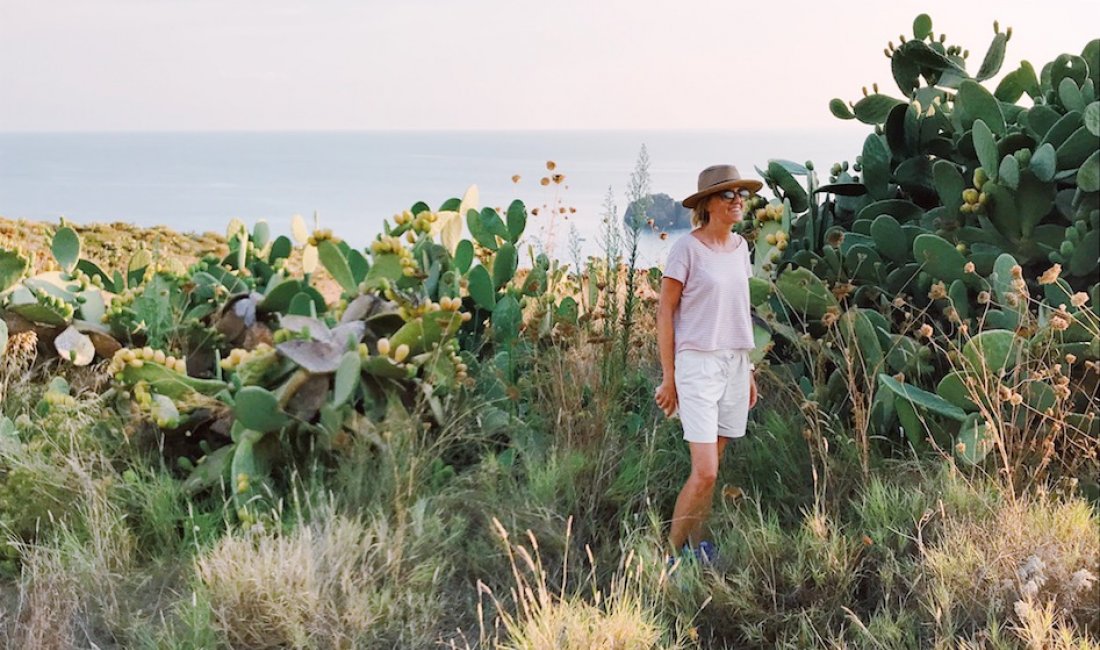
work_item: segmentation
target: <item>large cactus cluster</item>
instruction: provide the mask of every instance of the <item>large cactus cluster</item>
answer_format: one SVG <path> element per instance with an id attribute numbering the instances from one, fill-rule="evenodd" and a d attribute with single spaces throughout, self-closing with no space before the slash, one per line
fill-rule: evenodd
<path id="1" fill-rule="evenodd" d="M 900 98 L 875 89 L 853 104 L 834 99 L 829 108 L 840 119 L 856 119 L 872 127 L 854 164 L 834 164 L 827 183 L 819 186 L 813 166 L 775 160 L 759 171 L 778 198 L 769 205 L 752 205 L 757 257 L 754 304 L 791 348 L 820 343 L 825 367 L 850 369 L 850 356 L 858 356 L 856 367 L 879 388 L 869 425 L 874 432 L 888 436 L 901 427 L 917 441 L 926 438 L 928 421 L 957 436 L 952 444 L 963 458 L 976 462 L 1007 432 L 992 428 L 1053 427 L 1060 420 L 1095 437 L 1098 433 L 1096 387 L 1099 361 L 1100 234 L 1100 40 L 1091 41 L 1079 55 L 1062 54 L 1038 72 L 1025 60 L 992 90 L 982 84 L 1000 71 L 1011 32 L 994 25 L 994 39 L 976 74 L 966 71 L 968 52 L 933 35 L 930 18 L 922 15 L 913 23 L 914 36 L 886 49 Z M 828 386 L 815 390 L 804 381 L 806 394 L 839 411 L 852 407 L 847 373 L 824 373 Z M 1056 363 L 1075 389 L 1063 397 L 1040 387 L 1027 375 L 1041 362 Z M 792 355 L 777 354 L 775 364 L 797 377 L 810 371 Z M 976 404 L 972 394 L 985 392 L 1007 398 Z M 1036 416 L 1023 419 L 1008 413 L 1009 406 Z M 1061 379 L 1046 377 L 1047 390 Z M 981 382 L 993 370 L 994 382 Z"/>
<path id="2" fill-rule="evenodd" d="M 452 198 L 435 211 L 421 202 L 395 217 L 365 250 L 357 250 L 324 230 L 308 231 L 300 217 L 292 225 L 292 237 L 272 238 L 266 222 L 251 229 L 235 219 L 227 229 L 228 255 L 205 257 L 190 266 L 157 261 L 150 251 L 140 250 L 124 269 L 108 274 L 80 256 L 80 238 L 63 224 L 53 237 L 53 254 L 62 271 L 26 277 L 32 265 L 20 251 L 0 250 L 0 333 L 36 330 L 41 352 L 58 354 L 63 363 L 86 365 L 99 358 L 113 381 L 117 407 L 137 423 L 135 430 L 160 430 L 178 465 L 190 474 L 185 485 L 194 492 L 229 482 L 242 520 L 254 518 L 301 449 L 332 449 L 354 435 L 370 436 L 373 425 L 393 410 L 423 403 L 442 426 L 442 398 L 475 380 L 488 396 L 506 396 L 537 339 L 578 322 L 575 299 L 559 296 L 564 270 L 543 256 L 533 259 L 531 270 L 520 274 L 518 244 L 526 225 L 526 206 L 516 200 L 504 212 L 475 208 L 472 194 L 465 202 Z M 321 267 L 337 286 L 325 297 L 315 281 Z M 498 410 L 491 417 L 506 422 L 514 415 Z M 464 224 L 473 239 L 462 238 Z"/>

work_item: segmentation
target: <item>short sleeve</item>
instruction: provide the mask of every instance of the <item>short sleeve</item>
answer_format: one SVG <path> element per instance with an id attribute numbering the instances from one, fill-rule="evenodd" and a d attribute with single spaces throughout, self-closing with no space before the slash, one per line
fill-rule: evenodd
<path id="1" fill-rule="evenodd" d="M 667 257 L 663 276 L 680 282 L 686 284 L 688 277 L 690 264 L 689 263 L 687 246 L 684 246 L 682 241 L 679 241 L 672 246 Z"/>
<path id="2" fill-rule="evenodd" d="M 747 276 L 749 278 L 753 277 L 753 270 L 751 258 L 751 249 L 749 248 L 747 240 L 742 237 L 742 244 L 745 248 L 745 253 L 744 257 Z"/>

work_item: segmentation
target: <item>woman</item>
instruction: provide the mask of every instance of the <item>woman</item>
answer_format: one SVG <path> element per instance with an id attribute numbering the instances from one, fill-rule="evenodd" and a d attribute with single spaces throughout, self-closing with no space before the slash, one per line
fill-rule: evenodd
<path id="1" fill-rule="evenodd" d="M 700 172 L 697 192 L 684 200 L 682 205 L 693 209 L 693 231 L 675 242 L 669 253 L 662 283 L 658 319 L 658 344 L 664 379 L 654 394 L 657 405 L 670 417 L 678 410 L 691 457 L 691 472 L 676 501 L 669 538 L 673 553 L 692 548 L 704 563 L 716 558 L 714 544 L 706 540 L 704 526 L 709 515 L 720 459 L 729 440 L 745 434 L 748 412 L 757 402 L 757 389 L 749 354 L 754 346 L 748 283 L 752 268 L 746 240 L 730 231 L 742 219 L 745 199 L 763 186 L 759 181 L 742 179 L 734 165 L 715 165 Z"/>

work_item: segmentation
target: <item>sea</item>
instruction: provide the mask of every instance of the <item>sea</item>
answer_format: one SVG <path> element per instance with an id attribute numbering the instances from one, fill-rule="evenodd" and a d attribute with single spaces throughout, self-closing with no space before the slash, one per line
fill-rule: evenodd
<path id="1" fill-rule="evenodd" d="M 644 147 L 649 191 L 681 199 L 694 191 L 700 169 L 714 163 L 733 163 L 750 178 L 772 158 L 814 162 L 823 181 L 834 161 L 853 160 L 860 151 L 864 134 L 848 129 L 809 131 L 415 131 L 0 133 L 0 217 L 48 221 L 64 218 L 79 224 L 125 222 L 141 226 L 165 225 L 182 232 L 222 232 L 233 217 L 250 224 L 266 219 L 275 234 L 286 234 L 295 213 L 360 248 L 368 245 L 389 218 L 421 200 L 436 209 L 450 197 L 462 197 L 470 186 L 477 186 L 481 207 L 505 207 L 516 198 L 524 201 L 530 212 L 524 252 L 546 252 L 567 262 L 601 254 L 606 219 L 620 227 L 634 176 Z M 671 242 L 681 234 L 644 231 L 639 242 L 639 263 L 660 264 Z M 546 181 L 554 174 L 561 174 L 560 182 Z"/>

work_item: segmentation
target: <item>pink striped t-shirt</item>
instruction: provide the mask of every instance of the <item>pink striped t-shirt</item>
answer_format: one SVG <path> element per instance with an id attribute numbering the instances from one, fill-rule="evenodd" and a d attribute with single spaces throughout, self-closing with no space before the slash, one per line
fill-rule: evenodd
<path id="1" fill-rule="evenodd" d="M 664 277 L 675 279 L 683 284 L 681 299 L 674 316 L 675 351 L 688 350 L 712 351 L 729 349 L 742 350 L 754 348 L 748 279 L 752 274 L 747 242 L 737 234 L 731 235 L 737 247 L 731 251 L 715 251 L 689 233 L 679 238 L 671 247 L 665 264 Z"/>

